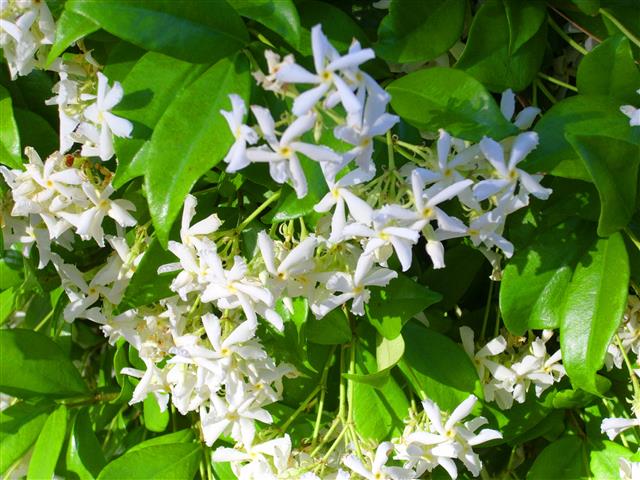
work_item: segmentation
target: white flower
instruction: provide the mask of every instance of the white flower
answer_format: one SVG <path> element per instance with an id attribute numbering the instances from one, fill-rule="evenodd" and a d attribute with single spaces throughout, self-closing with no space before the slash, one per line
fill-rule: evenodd
<path id="1" fill-rule="evenodd" d="M 315 75 L 295 63 L 283 65 L 276 75 L 277 80 L 288 83 L 305 83 L 317 85 L 301 94 L 295 99 L 292 111 L 297 117 L 307 114 L 319 100 L 329 92 L 332 87 L 336 89 L 342 104 L 348 113 L 356 113 L 362 109 L 362 105 L 345 81 L 341 78 L 338 71 L 342 69 L 351 68 L 359 65 L 375 56 L 373 50 L 366 49 L 340 56 L 323 33 L 320 24 L 311 28 L 313 57 L 315 70 Z"/>
<path id="2" fill-rule="evenodd" d="M 619 457 L 619 475 L 622 480 L 640 480 L 640 462 L 633 462 L 622 457 Z"/>
<path id="3" fill-rule="evenodd" d="M 290 54 L 281 59 L 281 56 L 270 50 L 265 50 L 265 57 L 267 61 L 268 71 L 268 75 L 266 75 L 260 71 L 252 72 L 252 74 L 257 83 L 264 89 L 278 93 L 284 93 L 286 89 L 285 85 L 277 79 L 277 74 L 284 65 L 293 64 L 294 62 L 294 56 Z"/>
<path id="4" fill-rule="evenodd" d="M 523 191 L 543 200 L 548 198 L 552 191 L 541 186 L 539 182 L 542 177 L 538 175 L 531 175 L 523 170 L 515 167 L 538 145 L 538 135 L 534 132 L 526 132 L 517 136 L 512 145 L 509 162 L 505 161 L 502 145 L 492 139 L 485 137 L 480 141 L 480 148 L 486 158 L 494 168 L 498 178 L 494 179 L 482 180 L 475 185 L 473 190 L 477 199 L 481 201 L 501 192 L 508 191 L 513 193 L 518 182 Z"/>
<path id="5" fill-rule="evenodd" d="M 610 440 L 613 440 L 618 434 L 631 428 L 640 426 L 640 418 L 634 418 L 629 419 L 625 418 L 606 418 L 602 420 L 601 427 L 601 432 L 606 433 Z"/>
<path id="6" fill-rule="evenodd" d="M 229 164 L 227 168 L 227 172 L 235 172 L 249 165 L 250 162 L 246 155 L 246 144 L 254 145 L 258 139 L 257 133 L 251 128 L 243 123 L 247 112 L 245 104 L 241 97 L 235 94 L 229 95 L 232 105 L 232 111 L 221 110 L 220 113 L 224 116 L 235 139 L 234 143 L 225 157 L 224 161 Z"/>
<path id="7" fill-rule="evenodd" d="M 365 465 L 360 458 L 353 454 L 347 455 L 343 460 L 343 464 L 362 477 L 368 480 L 407 480 L 415 478 L 415 474 L 412 470 L 400 467 L 389 467 L 385 465 L 394 447 L 392 443 L 387 441 L 382 443 L 378 446 L 374 455 L 370 460 L 371 464 L 370 468 Z M 370 457 L 373 455 L 366 455 Z"/>
<path id="8" fill-rule="evenodd" d="M 131 400 L 129 402 L 130 405 L 143 401 L 149 393 L 154 394 L 159 405 L 161 411 L 165 411 L 169 400 L 168 389 L 164 372 L 157 367 L 154 362 L 149 359 L 142 358 L 146 367 L 146 371 L 142 371 L 134 368 L 123 368 L 120 373 L 141 379 L 134 390 Z"/>
<path id="9" fill-rule="evenodd" d="M 521 130 L 526 130 L 531 127 L 535 118 L 540 112 L 539 108 L 529 106 L 520 111 L 513 122 L 513 124 Z M 500 106 L 501 111 L 506 120 L 511 121 L 515 112 L 515 95 L 511 89 L 507 89 L 502 94 Z"/>
<path id="10" fill-rule="evenodd" d="M 496 356 L 506 351 L 507 343 L 505 338 L 501 335 L 489 341 L 486 345 L 476 352 L 474 345 L 474 333 L 472 329 L 466 326 L 464 326 L 459 329 L 463 347 L 470 358 L 473 362 L 481 382 L 485 377 L 487 369 L 493 377 L 501 381 L 515 380 L 515 373 L 508 368 L 496 362 L 488 359 L 491 357 Z"/>
<path id="11" fill-rule="evenodd" d="M 307 194 L 307 181 L 299 159 L 296 153 L 300 153 L 316 161 L 334 163 L 340 162 L 341 157 L 328 147 L 314 145 L 299 141 L 299 137 L 311 129 L 315 123 L 316 118 L 314 114 L 308 114 L 297 119 L 289 126 L 278 140 L 276 136 L 274 119 L 266 108 L 256 106 L 252 106 L 252 110 L 260 126 L 262 133 L 270 148 L 265 146 L 247 149 L 246 154 L 249 160 L 253 162 L 265 162 L 269 164 L 271 177 L 278 183 L 284 183 L 290 179 L 299 199 Z"/>
<path id="12" fill-rule="evenodd" d="M 130 137 L 133 126 L 130 121 L 112 114 L 111 109 L 117 105 L 121 100 L 123 96 L 123 90 L 121 84 L 116 81 L 111 89 L 108 85 L 108 79 L 101 72 L 97 72 L 98 85 L 96 101 L 85 109 L 83 114 L 95 127 L 99 128 L 99 139 L 95 142 L 98 153 L 101 160 L 108 160 L 114 155 L 112 134 L 121 137 Z M 83 151 L 82 155 L 89 155 Z"/>

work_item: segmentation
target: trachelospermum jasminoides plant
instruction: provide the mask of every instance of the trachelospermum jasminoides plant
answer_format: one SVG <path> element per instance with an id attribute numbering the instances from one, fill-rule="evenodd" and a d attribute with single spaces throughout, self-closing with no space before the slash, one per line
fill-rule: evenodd
<path id="1" fill-rule="evenodd" d="M 182 2 L 178 4 L 109 0 L 110 5 L 80 1 L 8 0 L 0 4 L 0 43 L 6 65 L 0 88 L 1 223 L 2 227 L 0 385 L 4 437 L 0 446 L 0 470 L 6 478 L 81 478 L 402 479 L 470 476 L 548 478 L 563 469 L 567 477 L 635 478 L 639 472 L 638 293 L 635 201 L 640 154 L 635 90 L 640 80 L 631 44 L 639 41 L 616 7 L 583 7 L 611 29 L 606 39 L 591 32 L 563 6 L 508 2 L 383 2 L 341 10 L 326 2 L 279 2 L 271 15 L 254 4 Z M 373 45 L 354 19 L 371 28 L 384 14 Z M 526 18 L 531 37 L 512 35 L 517 18 Z M 434 15 L 441 3 L 451 12 L 446 22 Z M 463 33 L 466 7 L 471 6 L 471 28 Z M 488 47 L 487 35 L 510 47 Z"/>

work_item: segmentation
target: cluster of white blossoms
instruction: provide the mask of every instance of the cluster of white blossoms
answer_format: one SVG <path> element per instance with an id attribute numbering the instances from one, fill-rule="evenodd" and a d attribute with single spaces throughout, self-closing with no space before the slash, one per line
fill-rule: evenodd
<path id="1" fill-rule="evenodd" d="M 633 295 L 629 295 L 627 307 L 623 316 L 621 324 L 616 334 L 620 341 L 619 345 L 615 337 L 608 347 L 605 359 L 605 366 L 608 371 L 614 368 L 620 369 L 623 368 L 624 355 L 629 355 L 630 351 L 634 353 L 636 357 L 636 364 L 640 353 L 640 297 Z M 620 344 L 624 351 L 621 350 Z"/>
<path id="2" fill-rule="evenodd" d="M 49 47 L 41 48 L 54 43 L 56 26 L 51 13 L 45 1 L 37 0 L 1 0 L 0 5 L 0 45 L 9 68 L 12 80 L 20 76 L 28 75 L 34 68 L 43 66 L 46 60 L 46 55 Z"/>
<path id="3" fill-rule="evenodd" d="M 548 354 L 546 344 L 553 334 L 553 330 L 544 330 L 541 337 L 527 339 L 520 337 L 508 336 L 509 341 L 501 335 L 491 340 L 476 352 L 474 341 L 474 333 L 471 328 L 464 326 L 459 329 L 463 346 L 467 354 L 473 362 L 483 386 L 485 401 L 495 401 L 500 409 L 510 409 L 513 405 L 514 400 L 519 403 L 524 403 L 526 399 L 526 394 L 532 385 L 538 398 L 548 388 L 560 380 L 565 374 L 565 370 L 561 363 L 561 351 L 557 350 L 553 355 Z"/>

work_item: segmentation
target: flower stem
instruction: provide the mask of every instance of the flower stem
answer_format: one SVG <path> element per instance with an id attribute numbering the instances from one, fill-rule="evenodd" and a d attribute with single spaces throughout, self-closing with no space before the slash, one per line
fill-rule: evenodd
<path id="1" fill-rule="evenodd" d="M 250 214 L 236 229 L 236 232 L 241 232 L 257 217 L 272 203 L 279 199 L 281 195 L 282 190 L 279 190 L 276 192 L 267 199 Z"/>
<path id="2" fill-rule="evenodd" d="M 285 432 L 295 419 L 307 408 L 309 404 L 321 390 L 321 385 L 317 385 L 310 393 L 301 404 L 298 408 L 287 420 L 280 428 L 281 432 Z"/>
<path id="3" fill-rule="evenodd" d="M 634 396 L 637 398 L 640 398 L 640 383 L 635 373 L 632 365 L 625 350 L 621 340 L 617 332 L 615 335 L 615 339 L 623 357 L 625 363 L 629 372 L 634 392 Z"/>
<path id="4" fill-rule="evenodd" d="M 572 91 L 574 92 L 578 92 L 578 89 L 574 86 L 562 81 L 555 78 L 547 75 L 539 71 L 538 76 L 550 82 L 555 84 Z"/>
<path id="5" fill-rule="evenodd" d="M 331 363 L 336 347 L 334 346 L 326 362 L 321 375 L 321 379 L 319 387 L 321 388 L 316 419 L 312 438 L 312 444 L 316 443 L 319 433 L 320 427 L 324 406 L 325 397 L 327 388 L 326 387 L 327 378 Z"/>
<path id="6" fill-rule="evenodd" d="M 568 43 L 575 49 L 583 55 L 587 55 L 588 51 L 582 46 L 576 42 L 565 32 L 563 30 L 551 17 L 548 17 L 548 21 L 551 27 Z"/>
<path id="7" fill-rule="evenodd" d="M 392 170 L 396 169 L 395 168 L 394 149 L 394 143 L 392 137 L 391 131 L 387 131 L 386 135 L 386 139 L 388 154 L 389 169 Z"/>

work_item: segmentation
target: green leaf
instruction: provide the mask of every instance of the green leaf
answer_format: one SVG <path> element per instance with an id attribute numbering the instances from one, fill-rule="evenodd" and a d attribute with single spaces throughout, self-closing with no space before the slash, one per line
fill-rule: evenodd
<path id="1" fill-rule="evenodd" d="M 375 373 L 363 374 L 352 374 L 346 373 L 342 376 L 355 382 L 371 385 L 376 388 L 382 388 L 387 382 L 391 378 L 390 371 L 401 359 L 404 352 L 404 342 L 401 335 L 396 336 L 392 341 L 378 335 L 377 337 L 376 356 L 377 370 Z"/>
<path id="2" fill-rule="evenodd" d="M 527 87 L 535 77 L 543 60 L 546 43 L 546 12 L 544 2 L 533 0 L 501 0 L 485 3 L 474 16 L 465 50 L 455 67 L 468 72 L 492 91 L 501 92 L 508 88 L 519 91 Z"/>
<path id="3" fill-rule="evenodd" d="M 65 438 L 67 426 L 67 408 L 62 404 L 48 417 L 36 442 L 32 456 L 28 468 L 27 480 L 36 479 L 53 478 L 57 461 L 63 446 Z"/>
<path id="4" fill-rule="evenodd" d="M 590 134 L 604 136 L 637 144 L 640 140 L 640 132 L 633 132 L 628 123 L 628 118 L 619 112 L 619 103 L 608 97 L 598 96 L 577 95 L 560 101 L 544 114 L 534 129 L 539 135 L 539 145 L 527 158 L 521 165 L 524 170 L 531 171 L 552 172 L 554 175 L 583 180 L 591 182 L 591 178 L 578 154 L 565 136 L 568 131 L 584 135 Z"/>
<path id="5" fill-rule="evenodd" d="M 21 263 L 17 264 L 9 258 L 2 258 L 0 261 L 0 291 L 3 291 L 13 286 L 20 285 L 23 281 L 23 269 Z M 21 268 L 14 268 L 18 266 Z"/>
<path id="6" fill-rule="evenodd" d="M 315 318 L 311 318 L 307 321 L 305 331 L 308 341 L 319 344 L 326 345 L 340 344 L 348 342 L 352 338 L 352 334 L 349 322 L 344 312 L 340 309 L 335 309 L 319 320 Z"/>
<path id="7" fill-rule="evenodd" d="M 598 224 L 598 235 L 607 236 L 627 226 L 636 210 L 636 197 L 638 185 L 638 175 L 640 163 L 640 145 L 633 145 L 627 142 L 612 138 L 600 136 L 586 136 L 571 133 L 567 133 L 566 137 L 580 156 L 599 193 L 601 206 Z"/>
<path id="8" fill-rule="evenodd" d="M 513 335 L 524 335 L 527 330 L 532 329 L 557 328 L 560 324 L 562 307 L 566 288 L 571 279 L 575 266 L 594 241 L 593 225 L 575 218 L 571 219 L 539 232 L 528 246 L 518 249 L 505 267 L 501 283 L 499 300 L 501 313 L 506 326 Z"/>
<path id="9" fill-rule="evenodd" d="M 99 2 L 87 2 L 83 0 L 69 0 L 66 4 L 66 9 L 87 17 L 108 32 L 145 49 L 162 53 L 194 63 L 212 63 L 233 53 L 242 48 L 248 42 L 248 35 L 243 22 L 236 12 L 223 0 L 217 0 L 214 8 L 209 4 L 195 0 L 185 0 L 178 2 L 171 0 L 110 0 L 107 8 Z"/>
<path id="10" fill-rule="evenodd" d="M 132 121 L 134 127 L 131 138 L 114 137 L 114 146 L 118 160 L 118 164 L 113 187 L 118 188 L 128 181 L 145 173 L 146 165 L 149 161 L 149 140 L 156 125 L 171 103 L 188 85 L 204 71 L 205 66 L 191 64 L 159 53 L 148 52 L 137 61 L 122 83 L 125 95 L 122 101 L 113 112 Z"/>
<path id="11" fill-rule="evenodd" d="M 186 428 L 178 431 L 146 440 L 136 445 L 127 451 L 128 453 L 157 445 L 188 443 L 192 442 L 194 438 L 193 430 Z"/>
<path id="12" fill-rule="evenodd" d="M 456 137 L 478 142 L 485 135 L 498 140 L 517 133 L 517 129 L 505 119 L 494 99 L 480 83 L 465 72 L 448 68 L 437 67 L 422 70 L 409 74 L 391 83 L 387 88 L 392 97 L 391 103 L 393 109 L 409 123 L 420 129 L 435 132 L 442 127 Z"/>
<path id="13" fill-rule="evenodd" d="M 47 57 L 47 66 L 50 66 L 53 61 L 58 57 L 70 46 L 79 40 L 98 30 L 98 25 L 86 17 L 70 10 L 65 9 L 57 20 L 56 25 L 55 41 L 51 48 Z"/>
<path id="14" fill-rule="evenodd" d="M 548 480 L 552 478 L 565 478 L 578 479 L 590 477 L 585 460 L 587 455 L 586 446 L 580 438 L 576 437 L 564 437 L 550 444 L 540 453 L 531 467 L 527 475 L 527 480 Z"/>
<path id="15" fill-rule="evenodd" d="M 600 0 L 571 0 L 580 10 L 589 15 L 596 15 L 600 7 Z"/>
<path id="16" fill-rule="evenodd" d="M 366 313 L 370 323 L 377 329 L 380 334 L 389 339 L 395 338 L 399 335 L 403 325 L 414 316 L 441 299 L 441 295 L 414 281 L 405 275 L 399 274 L 397 278 L 392 280 L 385 288 L 372 288 L 369 302 L 366 306 Z"/>
<path id="17" fill-rule="evenodd" d="M 381 441 L 401 433 L 403 426 L 402 420 L 407 416 L 409 405 L 407 398 L 394 378 L 387 373 L 388 379 L 385 384 L 377 388 L 364 383 L 353 382 L 353 395 L 354 405 L 353 412 L 354 420 L 358 433 L 365 438 Z M 373 374 L 376 369 L 376 362 L 373 354 L 366 350 L 362 343 L 356 343 L 356 374 L 363 376 Z"/>
<path id="18" fill-rule="evenodd" d="M 300 19 L 296 7 L 292 0 L 278 0 L 276 3 L 271 0 L 235 0 L 230 4 L 240 15 L 256 21 L 282 36 L 288 43 L 294 47 L 298 47 L 300 41 L 301 33 Z"/>
<path id="19" fill-rule="evenodd" d="M 21 402 L 15 404 L 0 412 L 0 474 L 4 474 L 7 469 L 23 456 L 37 439 L 50 412 L 53 408 L 53 403 L 46 401 L 42 401 L 36 404 Z"/>
<path id="20" fill-rule="evenodd" d="M 15 288 L 12 288 L 5 290 L 0 293 L 0 326 L 8 319 L 10 315 L 14 310 L 14 305 L 17 289 Z"/>
<path id="21" fill-rule="evenodd" d="M 0 86 L 0 163 L 8 166 L 12 168 L 22 169 L 22 164 L 20 138 L 17 125 L 14 116 L 11 97 L 8 91 L 2 86 Z"/>
<path id="22" fill-rule="evenodd" d="M 143 410 L 144 424 L 147 430 L 155 432 L 163 432 L 167 427 L 169 423 L 170 417 L 169 409 L 165 407 L 164 411 L 161 411 L 160 407 L 154 395 L 152 394 L 148 394 L 143 403 Z"/>
<path id="23" fill-rule="evenodd" d="M 428 2 L 416 2 L 412 0 L 393 0 L 389 7 L 389 13 L 382 21 L 378 29 L 378 42 L 375 46 L 376 52 L 383 58 L 389 61 L 400 63 L 431 60 L 446 52 L 461 36 L 464 24 L 466 0 L 435 0 Z"/>
<path id="24" fill-rule="evenodd" d="M 468 356 L 460 346 L 447 337 L 431 330 L 415 322 L 410 322 L 405 327 L 403 335 L 405 343 L 405 352 L 399 367 L 415 391 L 422 399 L 425 395 L 436 402 L 443 410 L 452 410 L 472 393 L 483 399 L 482 391 L 476 370 Z"/>
<path id="25" fill-rule="evenodd" d="M 598 449 L 592 448 L 590 455 L 590 468 L 594 478 L 618 478 L 620 475 L 620 458 L 632 459 L 633 453 L 628 449 L 616 443 L 606 440 L 602 440 Z"/>
<path id="26" fill-rule="evenodd" d="M 155 478 L 183 480 L 192 479 L 197 471 L 202 453 L 201 445 L 185 443 L 171 443 L 151 446 L 126 452 L 125 454 L 106 465 L 99 475 L 99 480 L 143 479 Z"/>
<path id="27" fill-rule="evenodd" d="M 629 264 L 624 242 L 620 234 L 617 233 L 608 238 L 598 239 L 595 244 L 581 259 L 566 290 L 565 299 L 561 314 L 560 339 L 563 363 L 573 386 L 597 394 L 596 373 L 603 365 L 607 348 L 620 323 L 627 301 L 627 293 L 629 278 Z"/>
<path id="28" fill-rule="evenodd" d="M 82 378 L 69 358 L 55 342 L 43 334 L 28 330 L 18 329 L 11 330 L 0 330 L 0 350 L 3 356 L 3 360 L 0 364 L 0 391 L 22 398 L 42 395 L 62 398 L 77 395 L 87 394 L 88 390 Z"/>
<path id="29" fill-rule="evenodd" d="M 629 40 L 620 34 L 607 39 L 596 47 L 583 58 L 579 65 L 577 77 L 577 86 L 580 93 L 590 95 L 607 95 L 618 100 L 621 104 L 636 103 L 638 96 L 636 91 L 640 82 L 640 71 L 635 63 Z"/>
<path id="30" fill-rule="evenodd" d="M 182 206 L 186 196 L 198 179 L 207 171 L 221 161 L 234 139 L 220 110 L 230 108 L 229 94 L 235 93 L 246 99 L 249 94 L 249 72 L 247 60 L 242 56 L 237 56 L 233 59 L 223 59 L 209 69 L 193 83 L 183 91 L 169 107 L 158 123 L 153 133 L 148 156 L 154 160 L 149 163 L 145 178 L 150 212 L 158 237 L 162 244 L 166 245 L 171 226 Z"/>
<path id="31" fill-rule="evenodd" d="M 39 115 L 28 110 L 18 108 L 14 109 L 15 119 L 19 129 L 21 141 L 25 146 L 31 146 L 36 150 L 43 160 L 56 150 L 58 149 L 59 143 L 59 137 L 57 133 L 45 119 Z"/>
<path id="32" fill-rule="evenodd" d="M 340 51 L 346 51 L 351 44 L 354 38 L 358 39 L 365 47 L 368 43 L 366 34 L 354 19 L 349 16 L 345 11 L 338 7 L 326 2 L 315 0 L 304 0 L 297 3 L 298 10 L 302 27 L 300 40 L 298 51 L 304 55 L 309 55 L 312 53 L 311 44 L 311 36 L 310 32 L 311 28 L 317 24 L 321 24 L 324 33 L 329 39 L 333 46 Z"/>
<path id="33" fill-rule="evenodd" d="M 87 408 L 83 408 L 76 415 L 69 440 L 66 456 L 66 462 L 67 470 L 74 473 L 82 480 L 91 479 L 95 479 L 106 464 L 104 454 L 93 429 Z"/>

